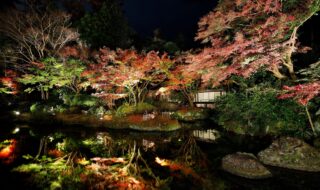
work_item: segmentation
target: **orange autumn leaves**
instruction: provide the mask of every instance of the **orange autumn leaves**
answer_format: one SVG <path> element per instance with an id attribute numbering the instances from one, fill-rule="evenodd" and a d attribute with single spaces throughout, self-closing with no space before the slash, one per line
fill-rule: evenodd
<path id="1" fill-rule="evenodd" d="M 110 99 L 111 98 L 115 100 L 121 98 L 128 98 L 129 103 L 135 104 L 143 101 L 148 88 L 160 85 L 167 77 L 166 73 L 168 69 L 173 62 L 173 60 L 166 54 L 159 55 L 159 53 L 154 51 L 139 53 L 135 50 L 128 49 L 128 50 L 117 49 L 116 51 L 104 48 L 96 55 L 97 64 L 90 64 L 87 70 L 83 74 L 83 76 L 87 76 L 90 86 L 98 92 L 93 95 L 106 99 Z"/>
<path id="2" fill-rule="evenodd" d="M 15 80 L 17 76 L 17 73 L 15 71 L 11 70 L 5 70 L 5 75 L 4 77 L 0 77 L 0 91 L 2 91 L 7 94 L 12 94 L 14 95 L 18 93 L 18 88 L 17 81 Z"/>
<path id="3" fill-rule="evenodd" d="M 0 150 L 0 158 L 1 162 L 6 163 L 4 164 L 9 164 L 13 162 L 15 158 L 15 154 L 14 153 L 16 149 L 17 141 L 15 139 L 12 139 L 8 140 L 8 142 L 9 144 L 5 146 L 1 149 Z"/>

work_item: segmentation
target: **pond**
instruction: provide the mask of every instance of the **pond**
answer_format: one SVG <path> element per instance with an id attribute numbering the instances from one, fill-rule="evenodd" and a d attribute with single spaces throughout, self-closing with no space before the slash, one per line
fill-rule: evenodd
<path id="1" fill-rule="evenodd" d="M 210 122 L 191 123 L 187 125 L 197 125 L 196 129 L 191 128 L 169 132 L 145 132 L 130 130 L 121 130 L 85 127 L 80 125 L 67 126 L 53 125 L 30 126 L 30 124 L 9 122 L 11 118 L 6 118 L 2 115 L 2 122 L 0 142 L 2 142 L 0 156 L 1 163 L 0 174 L 1 189 L 219 189 L 320 189 L 319 173 L 312 173 L 269 167 L 273 174 L 273 178 L 253 180 L 235 176 L 226 172 L 221 169 L 221 160 L 225 155 L 237 152 L 250 152 L 255 154 L 269 146 L 272 141 L 272 137 L 256 138 L 245 136 L 239 136 L 221 131 L 217 132 L 219 128 Z"/>

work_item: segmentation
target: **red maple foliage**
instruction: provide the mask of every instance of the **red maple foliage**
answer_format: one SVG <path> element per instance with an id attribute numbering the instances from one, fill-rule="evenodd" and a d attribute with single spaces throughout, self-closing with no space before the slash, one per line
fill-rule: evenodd
<path id="1" fill-rule="evenodd" d="M 88 59 L 89 55 L 89 48 L 82 44 L 83 43 L 78 43 L 78 44 L 70 46 L 65 46 L 60 49 L 58 53 L 59 56 L 66 59 L 66 58 L 70 58 L 70 57 L 79 59 L 83 61 Z"/>
<path id="2" fill-rule="evenodd" d="M 204 43 L 209 43 L 209 47 L 204 48 L 201 52 L 195 55 L 190 55 L 187 61 L 191 64 L 186 68 L 190 72 L 199 72 L 205 85 L 217 86 L 224 80 L 233 75 L 248 77 L 260 68 L 264 66 L 268 70 L 274 73 L 275 76 L 281 79 L 287 77 L 282 73 L 284 65 L 291 78 L 295 78 L 292 60 L 291 59 L 292 54 L 297 51 L 296 42 L 296 36 L 298 28 L 307 20 L 316 13 L 314 7 L 319 5 L 319 0 L 308 0 L 302 5 L 296 6 L 288 10 L 284 8 L 283 1 L 279 0 L 222 0 L 214 10 L 202 18 L 198 23 L 199 27 L 196 40 L 200 40 Z"/>
<path id="3" fill-rule="evenodd" d="M 279 96 L 278 98 L 281 99 L 285 99 L 292 98 L 296 100 L 297 100 L 297 102 L 305 106 L 307 105 L 309 101 L 320 94 L 320 81 L 317 81 L 313 82 L 304 84 L 300 84 L 295 86 L 290 87 L 288 86 L 284 86 L 283 89 L 285 93 Z"/>
<path id="4" fill-rule="evenodd" d="M 196 68 L 192 69 L 189 68 L 195 65 L 193 64 L 189 64 L 185 63 L 185 56 L 181 55 L 177 61 L 176 59 L 175 66 L 171 68 L 168 76 L 168 80 L 166 84 L 165 90 L 170 91 L 180 91 L 189 104 L 189 106 L 193 107 L 194 106 L 193 101 L 194 103 L 194 94 L 198 89 L 200 87 L 201 79 L 201 75 L 197 72 Z"/>
<path id="5" fill-rule="evenodd" d="M 18 93 L 18 88 L 17 81 L 15 80 L 17 77 L 17 73 L 15 71 L 11 70 L 5 70 L 5 75 L 4 77 L 0 77 L 0 85 L 4 87 L 1 88 L 0 86 L 0 91 L 2 91 L 7 94 L 13 94 L 13 95 Z"/>
<path id="6" fill-rule="evenodd" d="M 166 71 L 173 61 L 165 54 L 161 55 L 154 51 L 139 54 L 136 50 L 125 50 L 119 49 L 115 51 L 105 48 L 100 50 L 99 54 L 97 56 L 97 64 L 91 64 L 84 74 L 88 76 L 89 82 L 91 87 L 97 90 L 96 96 L 104 98 L 111 107 L 113 100 L 126 97 L 131 104 L 136 104 L 143 101 L 147 90 L 150 87 L 154 87 L 158 85 L 166 79 Z"/>

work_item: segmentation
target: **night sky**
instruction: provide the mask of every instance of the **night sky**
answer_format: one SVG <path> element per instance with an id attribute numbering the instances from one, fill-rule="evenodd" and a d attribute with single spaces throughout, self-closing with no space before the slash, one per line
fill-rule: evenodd
<path id="1" fill-rule="evenodd" d="M 160 29 L 161 37 L 165 40 L 175 40 L 179 34 L 183 36 L 187 44 L 187 46 L 192 47 L 199 44 L 194 42 L 194 38 L 197 30 L 197 23 L 201 17 L 205 15 L 212 10 L 217 4 L 218 0 L 118 0 L 122 2 L 124 13 L 130 25 L 138 35 L 142 38 L 152 37 L 154 29 Z M 299 39 L 303 44 L 311 46 L 317 51 L 319 50 L 320 36 L 319 38 L 320 26 L 320 16 L 314 16 L 311 20 L 304 24 L 304 25 L 299 31 L 300 35 Z M 20 2 L 25 0 L 1 0 L 0 9 L 4 9 L 14 2 Z M 84 2 L 86 0 L 78 0 Z"/>
<path id="2" fill-rule="evenodd" d="M 197 23 L 199 19 L 213 9 L 217 2 L 217 0 L 148 0 L 124 0 L 124 8 L 125 14 L 128 20 L 130 25 L 136 32 L 144 37 L 148 36 L 152 36 L 155 29 L 159 28 L 163 38 L 168 40 L 172 40 L 180 34 L 184 35 L 186 40 L 189 42 L 192 42 L 194 37 L 197 30 Z"/>
<path id="3" fill-rule="evenodd" d="M 182 35 L 189 46 L 194 43 L 194 39 L 197 29 L 197 23 L 201 17 L 205 15 L 214 8 L 218 0 L 122 0 L 124 12 L 130 25 L 141 38 L 152 37 L 154 29 L 160 29 L 161 37 L 165 40 L 175 40 L 178 35 Z M 7 7 L 14 2 L 20 2 L 24 0 L 2 0 L 0 4 L 0 10 Z"/>

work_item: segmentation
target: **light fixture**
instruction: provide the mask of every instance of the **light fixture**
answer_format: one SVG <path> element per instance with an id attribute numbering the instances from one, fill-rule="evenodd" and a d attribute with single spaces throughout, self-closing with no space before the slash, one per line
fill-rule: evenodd
<path id="1" fill-rule="evenodd" d="M 19 126 L 18 128 L 17 126 L 13 131 L 12 133 L 15 134 L 19 132 L 20 130 Z"/>
<path id="2" fill-rule="evenodd" d="M 18 116 L 19 114 L 20 116 L 20 112 L 18 111 L 13 111 L 14 114 Z"/>

